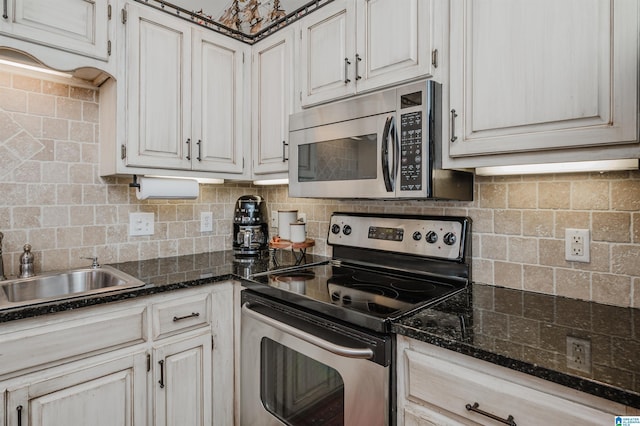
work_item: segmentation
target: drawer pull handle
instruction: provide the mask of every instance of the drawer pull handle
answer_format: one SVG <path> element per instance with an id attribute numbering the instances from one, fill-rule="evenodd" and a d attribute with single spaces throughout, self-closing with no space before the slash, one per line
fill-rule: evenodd
<path id="1" fill-rule="evenodd" d="M 160 369 L 160 378 L 159 382 L 160 388 L 164 388 L 165 387 L 164 380 L 164 360 L 161 360 L 157 363 L 159 363 Z"/>
<path id="2" fill-rule="evenodd" d="M 22 426 L 22 413 L 23 407 L 22 405 L 18 405 L 16 409 L 17 411 L 17 420 L 18 420 L 17 424 L 18 426 Z"/>
<path id="3" fill-rule="evenodd" d="M 456 133 L 455 128 L 455 120 L 458 116 L 455 109 L 453 109 L 449 112 L 451 112 L 451 137 L 450 142 L 454 142 L 459 138 L 454 134 Z"/>
<path id="4" fill-rule="evenodd" d="M 173 318 L 173 322 L 175 322 L 186 319 L 191 318 L 199 317 L 201 315 L 197 312 L 194 312 L 190 314 L 180 317 L 174 316 Z"/>
<path id="5" fill-rule="evenodd" d="M 504 419 L 495 415 L 480 409 L 479 408 L 479 403 L 475 402 L 473 405 L 469 404 L 465 406 L 468 411 L 472 411 L 485 416 L 502 423 L 511 426 L 517 426 L 513 416 L 509 415 L 507 419 Z"/>

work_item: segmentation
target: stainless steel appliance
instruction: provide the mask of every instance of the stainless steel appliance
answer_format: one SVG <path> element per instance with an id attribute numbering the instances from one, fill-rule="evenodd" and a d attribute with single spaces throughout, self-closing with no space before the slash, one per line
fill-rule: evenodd
<path id="1" fill-rule="evenodd" d="M 266 204 L 262 197 L 253 195 L 244 195 L 238 199 L 235 206 L 233 232 L 234 239 L 233 244 L 234 253 L 237 258 L 261 256 L 268 251 L 268 220 Z"/>
<path id="2" fill-rule="evenodd" d="M 327 241 L 333 246 L 333 258 L 328 261 L 256 274 L 250 278 L 256 282 L 242 292 L 241 343 L 241 425 L 395 425 L 394 335 L 390 332 L 392 320 L 437 302 L 464 289 L 471 280 L 470 246 L 471 221 L 465 217 L 448 217 L 335 213 L 331 217 Z"/>
<path id="3" fill-rule="evenodd" d="M 429 80 L 302 111 L 290 117 L 289 194 L 294 197 L 329 198 L 438 199 L 473 200 L 473 173 L 441 169 L 441 85 Z"/>

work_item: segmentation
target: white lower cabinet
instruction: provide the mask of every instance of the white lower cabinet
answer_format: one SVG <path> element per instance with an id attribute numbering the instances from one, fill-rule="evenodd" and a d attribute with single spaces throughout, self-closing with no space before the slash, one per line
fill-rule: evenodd
<path id="1" fill-rule="evenodd" d="M 175 425 L 190 425 L 197 426 L 212 425 L 211 413 L 212 409 L 211 398 L 212 385 L 211 381 L 212 373 L 211 357 L 212 343 L 211 333 L 206 328 L 204 333 L 184 339 L 169 339 L 155 347 L 153 351 L 154 368 L 154 422 L 154 426 Z"/>
<path id="2" fill-rule="evenodd" d="M 625 415 L 628 407 L 556 384 L 429 344 L 402 336 L 398 336 L 397 362 L 398 366 L 398 424 L 410 426 L 443 425 L 490 425 L 501 424 L 488 416 L 495 416 L 506 421 L 510 418 L 519 426 L 535 425 L 546 426 L 554 424 L 573 425 L 600 425 L 612 424 L 615 415 Z M 474 406 L 475 410 L 467 409 Z"/>
<path id="3" fill-rule="evenodd" d="M 234 361 L 235 351 L 234 330 L 234 282 L 225 282 L 111 304 L 86 308 L 0 324 L 0 426 L 133 426 L 234 425 Z"/>
<path id="4" fill-rule="evenodd" d="M 139 352 L 107 360 L 102 356 L 88 359 L 25 377 L 7 390 L 7 426 L 40 426 L 51 425 L 80 426 L 90 425 L 99 426 L 125 426 L 142 425 L 146 423 L 146 403 L 145 399 L 146 377 L 146 354 Z"/>

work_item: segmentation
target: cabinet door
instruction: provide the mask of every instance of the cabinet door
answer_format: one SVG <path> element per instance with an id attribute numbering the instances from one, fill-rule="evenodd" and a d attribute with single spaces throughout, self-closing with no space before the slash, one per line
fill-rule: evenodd
<path id="1" fill-rule="evenodd" d="M 636 141 L 638 136 L 637 102 L 638 98 L 638 0 L 454 0 L 451 4 L 451 62 L 450 107 L 452 111 L 445 123 L 451 123 L 449 153 L 455 157 L 538 151 L 559 148 L 583 147 Z"/>
<path id="2" fill-rule="evenodd" d="M 191 169 L 189 150 L 193 145 L 189 135 L 190 129 L 190 76 L 191 64 L 190 26 L 181 20 L 145 6 L 137 6 L 131 3 L 127 5 L 128 15 L 126 32 L 128 121 L 127 126 L 127 165 L 156 168 L 177 169 Z"/>
<path id="3" fill-rule="evenodd" d="M 155 368 L 154 373 L 154 409 L 155 413 L 154 426 L 211 425 L 211 391 L 212 385 L 211 376 L 211 350 L 212 342 L 211 333 L 206 334 L 182 340 L 175 340 L 157 347 L 154 351 Z"/>
<path id="4" fill-rule="evenodd" d="M 245 71 L 244 60 L 245 52 L 251 51 L 244 44 L 225 36 L 208 31 L 193 29 L 193 101 L 191 109 L 193 116 L 193 137 L 194 143 L 192 157 L 193 170 L 198 170 L 237 173 L 243 173 L 243 144 L 245 129 L 244 123 L 249 121 L 244 110 L 244 85 Z"/>
<path id="5" fill-rule="evenodd" d="M 53 375 L 49 372 L 39 378 L 35 378 L 28 384 L 7 391 L 7 426 L 52 426 L 56 425 L 75 426 L 93 425 L 98 426 L 123 426 L 144 425 L 146 421 L 146 357 L 143 352 L 133 355 L 105 362 L 99 362 L 95 366 L 82 368 L 66 374 Z"/>
<path id="6" fill-rule="evenodd" d="M 234 424 L 234 389 L 236 353 L 235 348 L 235 334 L 234 307 L 240 305 L 234 301 L 234 283 L 225 284 L 215 284 L 212 295 L 212 319 L 213 350 L 212 354 L 213 400 L 214 426 L 224 426 Z"/>
<path id="7" fill-rule="evenodd" d="M 3 5 L 3 17 L 0 21 L 0 32 L 16 38 L 106 61 L 108 57 L 108 0 L 58 0 L 54 1 L 42 0 L 4 0 Z"/>
<path id="8" fill-rule="evenodd" d="M 337 0 L 311 14 L 308 19 L 303 21 L 301 29 L 301 44 L 300 51 L 301 105 L 305 106 L 349 95 L 355 93 L 355 66 L 354 62 L 355 46 L 355 1 Z"/>
<path id="9" fill-rule="evenodd" d="M 434 49 L 434 28 L 433 17 L 434 0 L 404 0 L 400 2 L 393 0 L 357 0 L 357 56 L 353 61 L 358 72 L 356 76 L 358 91 L 368 90 L 423 76 L 430 78 L 433 74 L 431 56 Z"/>
<path id="10" fill-rule="evenodd" d="M 253 47 L 252 124 L 253 122 L 252 136 L 253 174 L 288 172 L 288 151 L 285 145 L 288 141 L 289 121 L 289 116 L 293 111 L 293 57 L 292 53 L 293 29 L 286 29 L 278 32 Z"/>

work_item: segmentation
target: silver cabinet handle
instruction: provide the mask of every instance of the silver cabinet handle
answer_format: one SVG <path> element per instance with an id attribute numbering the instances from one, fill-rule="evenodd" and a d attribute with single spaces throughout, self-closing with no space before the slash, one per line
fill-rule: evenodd
<path id="1" fill-rule="evenodd" d="M 344 72 L 345 78 L 344 83 L 347 84 L 351 81 L 348 77 L 348 66 L 352 63 L 347 59 L 349 58 L 345 58 L 344 61 Z"/>
<path id="2" fill-rule="evenodd" d="M 186 319 L 199 317 L 200 314 L 197 312 L 192 312 L 191 314 L 179 317 L 178 316 L 174 316 L 173 318 L 173 322 L 181 321 L 182 320 Z"/>
<path id="3" fill-rule="evenodd" d="M 265 315 L 256 312 L 250 309 L 249 303 L 244 303 L 242 307 L 242 313 L 259 321 L 267 324 L 283 332 L 298 338 L 320 348 L 341 356 L 350 358 L 367 359 L 373 358 L 373 351 L 368 348 L 351 348 L 334 344 L 319 338 L 309 333 L 300 330 L 287 324 L 282 323 Z"/>
<path id="4" fill-rule="evenodd" d="M 360 80 L 362 78 L 359 74 L 359 62 L 363 61 L 359 54 L 356 54 L 355 56 L 356 60 L 355 65 L 355 72 L 356 78 L 355 76 L 356 81 Z"/>
<path id="5" fill-rule="evenodd" d="M 451 137 L 450 142 L 454 142 L 457 140 L 457 136 L 455 134 L 455 120 L 458 116 L 455 109 L 453 109 L 449 112 L 451 112 Z"/>

